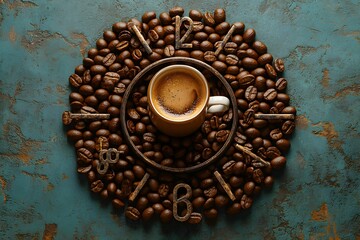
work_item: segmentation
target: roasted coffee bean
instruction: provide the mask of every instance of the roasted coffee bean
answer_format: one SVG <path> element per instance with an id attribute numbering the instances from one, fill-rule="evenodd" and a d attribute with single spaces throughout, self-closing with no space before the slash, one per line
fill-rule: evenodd
<path id="1" fill-rule="evenodd" d="M 228 65 L 237 65 L 239 61 L 238 57 L 236 55 L 230 54 L 226 56 L 226 60 L 225 60 Z"/>
<path id="2" fill-rule="evenodd" d="M 164 50 L 164 54 L 166 57 L 170 57 L 174 56 L 175 52 L 175 49 L 173 45 L 167 45 Z"/>
<path id="3" fill-rule="evenodd" d="M 155 210 L 151 207 L 149 207 L 145 209 L 142 213 L 142 219 L 145 221 L 149 221 L 153 216 L 155 212 Z"/>
<path id="4" fill-rule="evenodd" d="M 258 67 L 258 63 L 255 59 L 248 57 L 246 57 L 242 59 L 241 63 L 243 67 L 250 69 L 254 69 Z"/>
<path id="5" fill-rule="evenodd" d="M 209 120 L 208 122 L 206 119 L 202 125 L 201 129 L 203 133 L 207 134 L 211 132 L 212 130 L 211 124 Z"/>
<path id="6" fill-rule="evenodd" d="M 282 59 L 275 59 L 274 63 L 274 67 L 277 72 L 280 73 L 284 72 L 285 69 L 284 62 Z"/>
<path id="7" fill-rule="evenodd" d="M 279 78 L 276 82 L 275 84 L 276 88 L 278 91 L 282 91 L 286 89 L 287 85 L 287 80 L 284 78 Z"/>
<path id="8" fill-rule="evenodd" d="M 273 60 L 273 56 L 272 55 L 268 53 L 264 53 L 263 55 L 259 56 L 257 60 L 260 66 L 263 66 L 267 64 L 271 64 Z"/>
<path id="9" fill-rule="evenodd" d="M 249 128 L 245 130 L 245 134 L 248 138 L 253 139 L 254 139 L 260 136 L 260 134 L 261 134 L 259 130 L 255 128 Z"/>
<path id="10" fill-rule="evenodd" d="M 245 97 L 248 101 L 252 101 L 256 99 L 257 93 L 257 88 L 253 86 L 249 86 L 246 90 L 245 93 Z"/>
<path id="11" fill-rule="evenodd" d="M 253 172 L 253 178 L 255 182 L 259 184 L 263 182 L 264 180 L 264 175 L 261 169 L 255 169 Z"/>
<path id="12" fill-rule="evenodd" d="M 77 161 L 80 165 L 81 164 L 85 165 L 91 162 L 93 158 L 93 154 L 87 149 L 85 148 L 81 148 L 77 150 Z"/>
<path id="13" fill-rule="evenodd" d="M 228 176 L 232 174 L 233 172 L 233 168 L 236 162 L 232 160 L 227 162 L 222 166 L 222 169 L 225 175 L 229 175 Z"/>
<path id="14" fill-rule="evenodd" d="M 206 12 L 203 17 L 204 23 L 209 26 L 213 26 L 215 25 L 215 21 L 213 16 L 214 15 L 209 12 Z"/>
<path id="15" fill-rule="evenodd" d="M 156 135 L 152 133 L 145 133 L 143 136 L 143 140 L 147 142 L 154 143 L 156 140 Z"/>
<path id="16" fill-rule="evenodd" d="M 240 203 L 242 208 L 245 209 L 249 209 L 252 205 L 253 201 L 251 197 L 250 197 L 245 194 L 244 194 L 241 199 Z"/>
<path id="17" fill-rule="evenodd" d="M 239 132 L 236 132 L 236 134 L 234 138 L 234 141 L 239 144 L 242 145 L 244 145 L 246 143 L 247 137 Z"/>
<path id="18" fill-rule="evenodd" d="M 274 180 L 272 176 L 266 176 L 264 179 L 263 183 L 265 188 L 269 188 L 268 189 L 272 187 L 274 182 Z"/>
<path id="19" fill-rule="evenodd" d="M 140 118 L 141 118 L 139 113 L 134 109 L 129 109 L 127 112 L 129 117 L 134 120 L 140 120 Z"/>
<path id="20" fill-rule="evenodd" d="M 247 73 L 243 74 L 241 73 L 237 75 L 237 79 L 239 82 L 241 86 L 246 86 L 252 84 L 254 82 L 255 78 L 252 74 L 245 74 Z"/>
<path id="21" fill-rule="evenodd" d="M 273 65 L 267 64 L 265 65 L 265 69 L 267 73 L 267 74 L 270 78 L 275 79 L 277 76 L 277 74 L 275 70 L 272 66 Z"/>
<path id="22" fill-rule="evenodd" d="M 292 114 L 296 114 L 296 108 L 292 106 L 288 106 L 284 108 L 281 112 L 281 113 Z"/>
<path id="23" fill-rule="evenodd" d="M 276 170 L 280 169 L 284 167 L 286 163 L 286 158 L 283 156 L 279 156 L 271 160 L 271 167 Z"/>
<path id="24" fill-rule="evenodd" d="M 203 16 L 203 15 L 200 11 L 196 10 L 190 10 L 189 12 L 189 16 L 192 20 L 197 21 L 201 21 Z"/>
<path id="25" fill-rule="evenodd" d="M 104 184 L 101 180 L 97 180 L 97 181 L 92 182 L 90 187 L 92 192 L 97 193 L 98 193 L 103 189 L 104 185 Z"/>
<path id="26" fill-rule="evenodd" d="M 218 59 L 217 58 L 214 52 L 212 51 L 207 51 L 204 53 L 204 57 L 205 61 L 210 62 L 214 62 Z"/>
<path id="27" fill-rule="evenodd" d="M 281 130 L 277 128 L 278 129 L 273 129 L 270 133 L 271 140 L 272 139 L 276 141 L 282 138 L 283 135 L 282 134 Z"/>
<path id="28" fill-rule="evenodd" d="M 231 26 L 230 25 L 228 22 L 222 22 L 218 24 L 215 28 L 215 32 L 216 32 L 221 35 L 225 35 L 230 29 Z"/>
<path id="29" fill-rule="evenodd" d="M 204 53 L 202 51 L 198 50 L 195 50 L 190 53 L 190 57 L 198 60 L 203 61 L 204 59 Z"/>
<path id="30" fill-rule="evenodd" d="M 182 7 L 176 6 L 169 10 L 169 13 L 171 17 L 176 17 L 174 16 L 179 15 L 181 17 L 184 13 L 184 9 Z"/>
<path id="31" fill-rule="evenodd" d="M 174 54 L 175 57 L 190 57 L 190 53 L 188 51 L 179 49 L 180 50 L 176 50 Z"/>
<path id="32" fill-rule="evenodd" d="M 160 215 L 160 219 L 162 223 L 169 223 L 173 218 L 173 214 L 171 210 L 167 209 L 166 209 L 162 211 Z"/>
<path id="33" fill-rule="evenodd" d="M 129 219 L 133 221 L 136 221 L 140 219 L 141 215 L 141 214 L 138 209 L 137 209 L 133 207 L 129 206 L 129 208 L 128 206 L 125 212 L 125 216 Z"/>
<path id="34" fill-rule="evenodd" d="M 71 85 L 72 86 L 76 88 L 80 87 L 82 85 L 83 81 L 83 80 L 80 76 L 76 74 L 72 74 L 69 78 L 69 82 Z"/>
<path id="35" fill-rule="evenodd" d="M 245 31 L 243 35 L 243 38 L 245 43 L 251 43 L 255 40 L 256 34 L 255 30 L 251 28 L 250 28 L 246 30 Z"/>
<path id="36" fill-rule="evenodd" d="M 270 147 L 269 146 L 266 152 L 266 156 L 270 159 L 273 159 L 281 155 L 281 154 L 278 148 L 273 146 Z"/>
<path id="37" fill-rule="evenodd" d="M 92 66 L 91 66 L 90 70 L 92 75 L 100 74 L 101 75 L 105 74 L 107 71 L 107 70 L 104 66 L 100 65 L 94 65 Z"/>
<path id="38" fill-rule="evenodd" d="M 221 130 L 217 132 L 216 135 L 216 141 L 222 143 L 226 141 L 228 137 L 229 133 L 229 131 L 227 130 Z"/>
<path id="39" fill-rule="evenodd" d="M 217 194 L 217 189 L 215 186 L 204 190 L 204 196 L 208 197 L 209 198 L 214 198 Z"/>
<path id="40" fill-rule="evenodd" d="M 273 88 L 266 90 L 266 92 L 264 94 L 264 99 L 268 101 L 273 101 L 277 96 L 277 91 L 274 89 Z"/>
<path id="41" fill-rule="evenodd" d="M 254 110 L 250 108 L 251 109 L 246 110 L 243 116 L 243 123 L 247 125 L 248 126 L 250 126 L 253 122 L 255 118 L 255 112 Z"/>
<path id="42" fill-rule="evenodd" d="M 215 23 L 219 24 L 220 23 L 225 21 L 226 19 L 226 13 L 224 9 L 223 9 L 217 8 L 219 9 L 215 9 L 214 12 L 214 17 Z"/>
<path id="43" fill-rule="evenodd" d="M 260 55 L 265 54 L 267 51 L 267 46 L 265 44 L 260 41 L 257 41 L 253 42 L 252 46 L 255 51 Z"/>
<path id="44" fill-rule="evenodd" d="M 203 212 L 205 217 L 209 220 L 213 220 L 217 218 L 218 214 L 218 210 L 214 208 L 210 208 L 212 209 L 208 209 Z"/>
<path id="45" fill-rule="evenodd" d="M 243 22 L 235 22 L 232 24 L 236 27 L 235 28 L 234 34 L 243 34 L 245 27 L 245 26 Z"/>
<path id="46" fill-rule="evenodd" d="M 219 195 L 215 197 L 215 206 L 219 208 L 225 207 L 227 204 L 228 206 L 228 204 L 230 200 L 227 196 L 221 195 Z"/>
<path id="47" fill-rule="evenodd" d="M 287 135 L 291 135 L 293 132 L 295 128 L 295 123 L 292 121 L 288 120 L 284 122 L 281 128 L 282 132 Z"/>
<path id="48" fill-rule="evenodd" d="M 199 224 L 202 220 L 202 216 L 201 214 L 196 212 L 192 212 L 190 215 L 189 219 L 187 221 L 188 223 L 193 224 Z"/>
<path id="49" fill-rule="evenodd" d="M 148 11 L 150 12 L 145 12 L 142 16 L 142 22 L 147 23 L 151 20 L 155 18 L 156 18 L 156 13 L 152 11 Z"/>
<path id="50" fill-rule="evenodd" d="M 287 152 L 289 150 L 290 146 L 290 141 L 286 139 L 283 138 L 276 141 L 276 146 L 279 150 L 283 152 Z"/>

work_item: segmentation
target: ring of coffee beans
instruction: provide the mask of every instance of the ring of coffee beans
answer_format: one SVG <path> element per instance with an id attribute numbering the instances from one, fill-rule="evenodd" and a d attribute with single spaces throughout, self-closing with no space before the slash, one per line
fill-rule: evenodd
<path id="1" fill-rule="evenodd" d="M 110 200 L 116 209 L 126 208 L 125 215 L 127 219 L 148 221 L 157 216 L 163 224 L 174 220 L 196 224 L 201 223 L 204 216 L 207 221 L 216 220 L 219 209 L 225 208 L 228 215 L 237 214 L 250 208 L 255 197 L 265 188 L 271 188 L 274 182 L 272 172 L 283 168 L 287 162 L 284 155 L 290 148 L 289 138 L 295 129 L 294 118 L 297 109 L 289 105 L 290 98 L 286 93 L 287 81 L 282 75 L 284 71 L 284 62 L 280 59 L 273 59 L 265 44 L 257 40 L 255 30 L 251 28 L 245 29 L 243 22 L 237 22 L 230 25 L 226 20 L 226 12 L 222 9 L 217 9 L 213 12 L 202 13 L 197 10 L 190 10 L 188 17 L 183 17 L 184 9 L 180 7 L 174 7 L 168 12 L 161 13 L 157 19 L 156 12 L 145 12 L 140 21 L 136 19 L 126 22 L 113 23 L 112 29 L 104 32 L 103 37 L 97 40 L 96 47 L 89 50 L 88 55 L 68 79 L 73 89 L 69 97 L 71 112 L 63 112 L 63 123 L 68 126 L 67 137 L 75 146 L 77 157 L 77 171 L 87 177 L 91 191 L 98 194 L 103 200 Z M 147 116 L 146 85 L 142 84 L 136 86 L 127 107 L 123 105 L 123 98 L 126 90 L 140 71 L 159 60 L 171 57 L 180 57 L 197 59 L 207 64 L 221 73 L 231 87 L 236 100 L 238 111 L 229 111 L 221 115 L 208 116 L 195 138 L 182 142 L 158 132 Z M 145 155 L 163 166 L 182 167 L 196 166 L 218 152 L 222 142 L 226 141 L 231 131 L 229 121 L 237 116 L 239 127 L 233 131 L 234 136 L 230 137 L 231 146 L 211 164 L 194 172 L 175 174 L 155 168 L 143 161 L 129 147 L 129 140 Z M 226 91 L 214 80 L 213 95 L 226 95 Z M 127 129 L 121 127 L 120 108 L 126 109 Z M 131 136 L 125 139 L 123 130 L 128 130 Z M 196 150 L 193 154 L 187 153 L 192 149 Z M 147 82 L 151 75 L 144 78 Z"/>

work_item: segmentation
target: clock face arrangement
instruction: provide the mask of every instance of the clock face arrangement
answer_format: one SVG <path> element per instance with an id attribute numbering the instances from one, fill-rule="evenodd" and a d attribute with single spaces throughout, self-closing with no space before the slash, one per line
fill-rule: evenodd
<path id="1" fill-rule="evenodd" d="M 215 221 L 222 208 L 228 215 L 236 215 L 248 210 L 262 189 L 271 188 L 274 181 L 272 173 L 286 167 L 286 154 L 290 147 L 289 139 L 295 128 L 294 121 L 296 110 L 290 103 L 290 97 L 286 94 L 287 80 L 283 77 L 284 63 L 282 59 L 275 59 L 267 50 L 267 46 L 257 39 L 255 29 L 245 27 L 243 22 L 228 23 L 223 8 L 204 13 L 191 9 L 186 17 L 183 8 L 175 7 L 158 15 L 154 12 L 145 12 L 141 18 L 113 24 L 111 30 L 104 31 L 103 37 L 97 40 L 96 47 L 89 49 L 87 55 L 69 78 L 72 89 L 70 96 L 70 110 L 63 113 L 62 120 L 67 127 L 67 136 L 76 149 L 77 172 L 87 177 L 89 189 L 101 199 L 112 203 L 115 209 L 123 210 L 127 219 L 134 221 L 148 221 L 155 218 L 164 223 L 174 221 L 198 224 L 204 221 Z M 208 81 L 211 96 L 226 96 L 231 99 L 231 106 L 225 113 L 207 114 L 200 128 L 190 135 L 183 137 L 172 137 L 158 130 L 152 123 L 148 107 L 147 87 L 152 76 L 163 67 L 179 63 L 193 66 L 202 72 Z"/>

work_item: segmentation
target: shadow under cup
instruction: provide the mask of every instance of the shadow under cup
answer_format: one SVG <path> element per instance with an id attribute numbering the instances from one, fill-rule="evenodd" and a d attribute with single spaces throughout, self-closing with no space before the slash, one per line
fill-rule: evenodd
<path id="1" fill-rule="evenodd" d="M 158 129 L 168 135 L 178 137 L 186 136 L 192 133 L 199 128 L 205 119 L 207 105 L 209 98 L 209 87 L 206 79 L 202 74 L 202 73 L 193 67 L 186 65 L 181 65 L 177 64 L 166 67 L 157 72 L 150 81 L 148 88 L 148 100 L 151 120 Z"/>

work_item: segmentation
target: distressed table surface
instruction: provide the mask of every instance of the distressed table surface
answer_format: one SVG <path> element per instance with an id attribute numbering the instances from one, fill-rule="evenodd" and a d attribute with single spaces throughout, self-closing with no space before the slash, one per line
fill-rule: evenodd
<path id="1" fill-rule="evenodd" d="M 218 0 L 198 1 L 131 1 L 117 0 L 91 1 L 0 0 L 0 197 L 0 239 L 142 239 L 252 239 L 360 239 L 360 124 L 360 69 L 360 2 L 355 0 L 333 1 L 277 1 L 273 0 L 253 1 Z M 240 215 L 233 220 L 222 214 L 215 225 L 190 226 L 186 224 L 163 226 L 157 221 L 151 224 L 129 223 L 121 212 L 114 212 L 110 206 L 103 204 L 91 194 L 84 179 L 77 175 L 73 146 L 67 142 L 60 114 L 69 109 L 68 96 L 70 89 L 67 78 L 82 59 L 88 48 L 95 45 L 97 38 L 115 22 L 141 16 L 145 10 L 166 11 L 176 5 L 184 7 L 187 13 L 191 8 L 209 12 L 219 7 L 226 9 L 228 22 L 242 21 L 257 31 L 257 39 L 266 43 L 270 53 L 286 61 L 286 77 L 289 83 L 288 92 L 297 111 L 297 131 L 292 138 L 292 148 L 286 169 L 276 177 L 274 188 L 270 191 L 264 192 L 256 199 L 250 212 Z"/>

